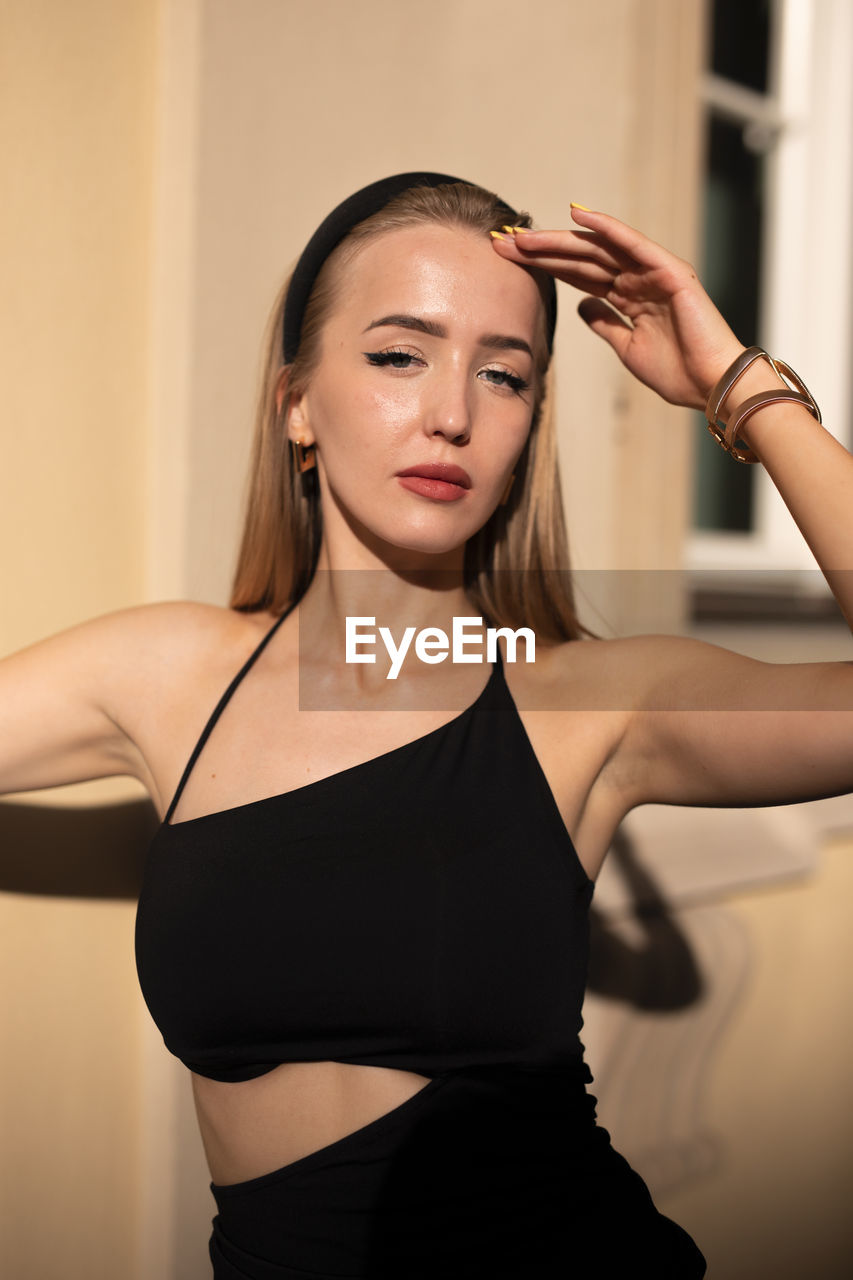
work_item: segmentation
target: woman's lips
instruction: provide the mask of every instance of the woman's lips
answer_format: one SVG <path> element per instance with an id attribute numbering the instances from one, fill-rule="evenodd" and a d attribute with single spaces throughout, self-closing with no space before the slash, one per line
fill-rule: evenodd
<path id="1" fill-rule="evenodd" d="M 426 497 L 446 501 L 454 501 L 463 497 L 468 490 L 457 484 L 437 479 L 415 475 L 399 477 L 401 485 L 408 490 Z"/>
<path id="2" fill-rule="evenodd" d="M 471 485 L 470 476 L 461 468 L 451 464 L 436 464 L 417 465 L 397 473 L 402 486 L 415 493 L 441 501 L 456 501 L 463 497 Z"/>

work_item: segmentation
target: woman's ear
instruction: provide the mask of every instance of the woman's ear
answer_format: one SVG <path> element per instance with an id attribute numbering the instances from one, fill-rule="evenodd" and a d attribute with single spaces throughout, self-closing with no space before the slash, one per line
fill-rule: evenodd
<path id="1" fill-rule="evenodd" d="M 291 396 L 287 411 L 286 431 L 289 438 L 307 446 L 312 443 L 305 392 L 294 392 Z M 281 369 L 276 385 L 275 396 L 277 414 L 280 416 L 289 389 L 291 366 L 286 366 Z"/>
<path id="2" fill-rule="evenodd" d="M 289 405 L 287 417 L 287 433 L 289 438 L 307 446 L 314 442 L 310 426 L 306 396 L 303 391 L 292 396 Z"/>

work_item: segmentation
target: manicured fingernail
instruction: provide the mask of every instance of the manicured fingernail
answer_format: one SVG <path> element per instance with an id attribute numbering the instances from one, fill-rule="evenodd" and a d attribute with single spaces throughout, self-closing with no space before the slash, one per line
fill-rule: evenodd
<path id="1" fill-rule="evenodd" d="M 504 240 L 507 238 L 499 232 L 493 230 L 489 232 L 489 233 L 492 238 L 500 240 Z"/>
<path id="2" fill-rule="evenodd" d="M 511 226 L 503 226 L 501 230 L 509 234 L 514 234 L 517 229 Z"/>
<path id="3" fill-rule="evenodd" d="M 571 202 L 571 208 L 582 209 L 580 210 L 590 212 L 593 211 L 586 206 L 577 202 Z"/>
<path id="4" fill-rule="evenodd" d="M 525 234 L 531 230 L 530 228 L 526 227 L 513 227 L 512 231 L 517 234 Z"/>

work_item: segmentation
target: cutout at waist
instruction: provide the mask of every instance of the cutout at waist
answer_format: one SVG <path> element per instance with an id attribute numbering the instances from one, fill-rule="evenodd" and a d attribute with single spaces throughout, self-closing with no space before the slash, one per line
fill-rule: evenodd
<path id="1" fill-rule="evenodd" d="M 239 1083 L 217 1081 L 193 1075 L 193 1091 L 203 1141 L 214 1185 L 225 1188 L 281 1171 L 398 1111 L 432 1082 L 429 1077 L 398 1069 L 333 1062 L 295 1062 L 282 1064 L 267 1074 Z"/>

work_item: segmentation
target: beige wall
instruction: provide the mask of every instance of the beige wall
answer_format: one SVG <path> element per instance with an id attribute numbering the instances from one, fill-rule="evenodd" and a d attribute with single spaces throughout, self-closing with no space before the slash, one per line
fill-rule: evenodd
<path id="1" fill-rule="evenodd" d="M 8 0 L 3 9 L 2 141 L 14 174 L 0 216 L 10 308 L 3 332 L 5 406 L 0 514 L 4 548 L 0 647 L 8 649 L 88 615 L 157 595 L 224 600 L 235 541 L 261 330 L 278 283 L 318 220 L 335 201 L 372 178 L 404 168 L 440 168 L 479 180 L 532 210 L 541 225 L 565 225 L 571 199 L 617 211 L 686 255 L 694 246 L 698 144 L 695 84 L 701 44 L 701 0 L 544 0 L 529 12 L 509 0 L 436 0 L 427 8 L 395 0 L 241 0 Z M 206 1275 L 205 1240 L 211 1207 L 184 1084 L 141 1012 L 132 972 L 130 905 L 0 896 L 0 960 L 13 981 L 3 983 L 2 1218 L 17 1280 L 116 1277 L 191 1280 Z M 576 319 L 565 291 L 557 352 L 564 479 L 576 562 L 586 568 L 672 565 L 680 545 L 689 442 L 681 416 L 629 382 L 608 351 Z M 607 616 L 618 626 L 629 610 L 610 599 Z"/>
<path id="2" fill-rule="evenodd" d="M 2 343 L 4 365 L 2 515 L 5 542 L 16 554 L 4 556 L 0 645 L 4 650 L 96 612 L 136 602 L 143 591 L 144 468 L 149 368 L 149 271 L 155 4 L 148 0 L 76 0 L 70 5 L 43 0 L 3 4 L 0 136 L 6 176 L 1 210 L 4 292 Z"/>
<path id="3" fill-rule="evenodd" d="M 145 595 L 145 467 L 150 367 L 150 230 L 157 4 L 149 0 L 15 0 L 0 7 L 0 150 L 4 158 L 4 192 L 0 207 L 3 295 L 0 341 L 4 365 L 0 529 L 3 547 L 0 652 L 92 615 L 139 601 Z M 0 1270 L 17 1280 L 110 1279 L 135 1275 L 137 1221 L 141 1021 L 132 954 L 133 904 L 0 893 Z"/>
<path id="4" fill-rule="evenodd" d="M 727 905 L 748 941 L 748 969 L 723 1034 L 708 1048 L 715 1061 L 705 1100 L 705 1140 L 711 1148 L 710 1170 L 659 1198 L 659 1208 L 694 1233 L 712 1263 L 707 1280 L 800 1280 L 805 1276 L 844 1280 L 850 1275 L 853 1246 L 850 1193 L 853 1182 L 853 1113 L 850 1082 L 853 1077 L 853 954 L 849 906 L 853 892 L 853 840 L 848 833 L 824 844 L 817 873 L 804 883 L 787 883 L 737 895 Z"/>

